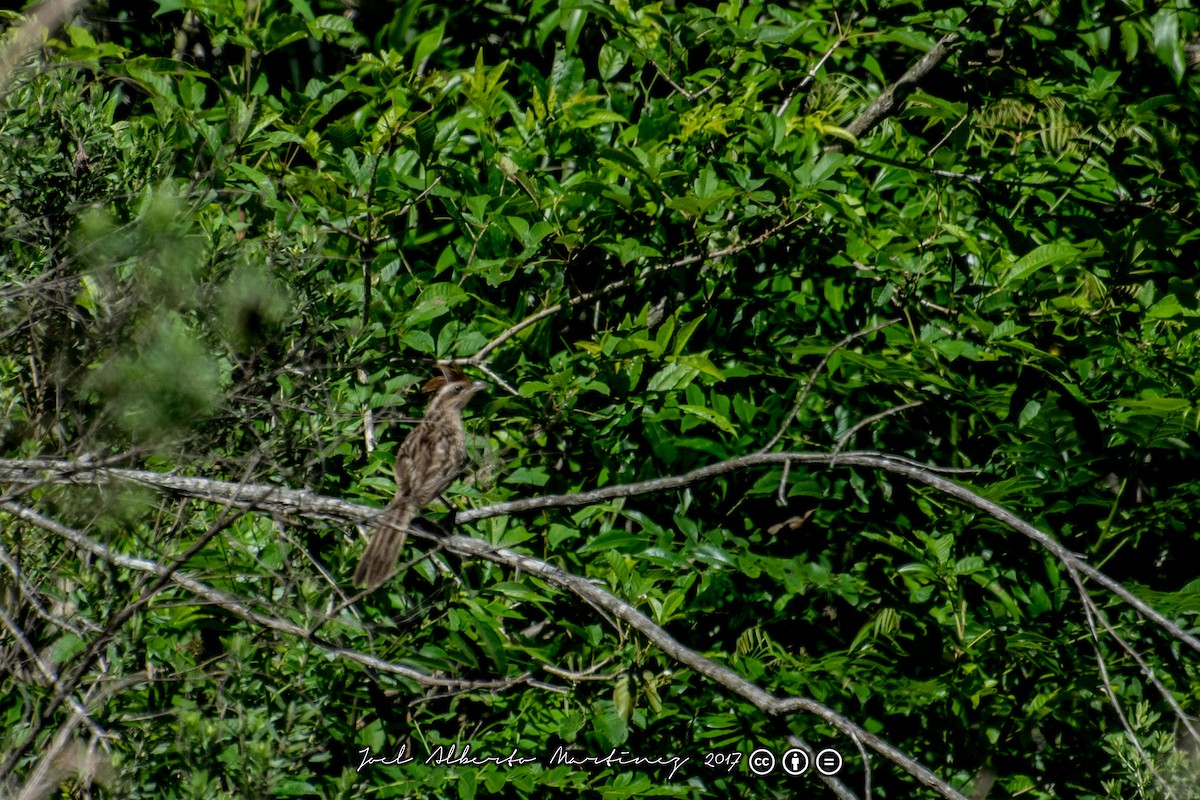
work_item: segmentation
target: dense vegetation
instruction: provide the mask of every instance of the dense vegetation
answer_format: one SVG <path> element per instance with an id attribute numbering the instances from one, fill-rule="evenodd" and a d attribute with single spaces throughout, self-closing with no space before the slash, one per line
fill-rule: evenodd
<path id="1" fill-rule="evenodd" d="M 79 5 L 64 0 L 3 18 L 0 83 L 0 795 L 144 798 L 588 796 L 1200 798 L 1200 529 L 1200 351 L 1200 77 L 1197 14 L 1187 3 L 725 3 L 710 6 L 582 0 L 449 4 L 167 0 Z M 455 364 L 493 387 L 468 410 L 472 464 L 448 495 L 461 509 L 428 508 L 399 577 L 365 597 L 350 588 L 363 525 L 392 495 L 391 456 L 424 405 L 418 388 L 441 364 Z M 836 776 L 751 773 L 749 753 L 838 748 L 846 765 Z M 683 765 L 604 762 L 613 753 Z M 463 750 L 504 763 L 455 764 Z"/>

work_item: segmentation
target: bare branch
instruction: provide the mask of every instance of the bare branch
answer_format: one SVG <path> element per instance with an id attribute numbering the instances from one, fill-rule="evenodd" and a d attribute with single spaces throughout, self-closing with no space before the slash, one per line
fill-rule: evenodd
<path id="1" fill-rule="evenodd" d="M 232 499 L 227 501 L 221 515 L 195 543 L 168 567 L 162 567 L 155 580 L 146 580 L 139 589 L 138 599 L 126 605 L 111 617 L 103 627 L 82 650 L 66 672 L 60 676 L 53 676 L 54 693 L 44 708 L 39 709 L 23 740 L 7 754 L 0 768 L 0 778 L 6 776 L 34 742 L 45 721 L 65 702 L 75 707 L 71 696 L 121 628 L 133 617 L 137 610 L 145 605 L 169 583 L 176 570 L 245 512 L 244 508 L 232 517 L 228 513 L 237 502 Z M 0 503 L 0 508 L 26 511 L 23 507 L 13 503 Z M 258 459 L 253 459 L 247 469 L 252 470 Z"/>
<path id="2" fill-rule="evenodd" d="M 854 742 L 863 760 L 864 768 L 864 775 L 863 780 L 864 784 L 863 793 L 863 797 L 869 799 L 871 795 L 871 782 L 872 776 L 870 762 L 862 742 L 855 736 Z"/>
<path id="3" fill-rule="evenodd" d="M 1082 602 L 1085 616 L 1092 640 L 1092 644 L 1105 694 L 1115 712 L 1128 740 L 1131 744 L 1145 767 L 1155 779 L 1168 797 L 1174 799 L 1176 795 L 1169 783 L 1159 772 L 1146 752 L 1120 704 L 1116 690 L 1112 686 L 1107 665 L 1103 653 L 1093 613 L 1094 606 L 1076 570 L 1069 570 L 1069 574 L 1076 586 Z"/>
<path id="4" fill-rule="evenodd" d="M 540 310 L 513 325 L 495 337 L 472 356 L 449 359 L 439 363 L 450 365 L 468 364 L 478 366 L 499 346 L 530 326 L 561 311 L 623 289 L 634 284 L 638 278 L 625 278 L 610 283 L 594 291 L 585 293 Z M 650 271 L 655 272 L 667 271 L 702 261 L 717 261 L 728 256 L 757 246 L 796 222 L 792 220 L 773 228 L 747 241 L 699 255 L 688 256 L 671 262 L 654 266 Z"/>
<path id="5" fill-rule="evenodd" d="M 514 397 L 519 397 L 521 393 L 513 387 L 496 373 L 485 363 L 480 363 L 475 366 L 482 371 L 492 379 L 498 385 Z"/>
<path id="6" fill-rule="evenodd" d="M 926 166 L 922 164 L 895 159 L 876 153 L 861 150 L 856 152 L 856 156 L 865 160 L 896 167 L 907 171 L 947 178 L 953 180 L 959 180 L 978 185 L 986 183 L 993 183 L 1007 186 L 1033 188 L 1069 188 L 1092 182 L 1072 179 L 1049 179 L 1042 181 L 1033 181 L 999 177 L 993 174 L 978 174 L 958 172 Z"/>
<path id="7" fill-rule="evenodd" d="M 431 677 L 413 669 L 330 644 L 312 636 L 307 628 L 252 610 L 244 600 L 183 575 L 174 573 L 169 575 L 169 580 L 179 587 L 247 622 L 309 641 L 327 652 L 386 673 L 395 674 L 424 685 L 450 687 L 493 688 L 504 683 L 492 681 L 464 681 Z M 104 545 L 57 521 L 12 503 L 0 503 L 0 508 L 17 517 L 61 536 L 91 554 L 111 564 L 161 577 L 168 574 L 169 569 L 152 560 L 128 556 L 113 552 Z"/>
<path id="8" fill-rule="evenodd" d="M 1164 701 L 1174 712 L 1178 721 L 1194 741 L 1200 742 L 1200 731 L 1191 718 L 1176 699 L 1171 691 L 1156 675 L 1150 666 L 1145 660 L 1111 625 L 1103 612 L 1089 596 L 1085 599 L 1092 609 L 1093 613 L 1103 624 L 1105 632 L 1115 639 L 1120 646 L 1138 665 L 1151 684 L 1156 687 Z"/>
<path id="9" fill-rule="evenodd" d="M 835 776 L 821 776 L 826 784 L 840 800 L 861 800 L 849 788 Z M 787 737 L 790 745 L 803 749 L 811 755 L 816 750 L 799 736 L 792 734 Z M 864 762 L 864 768 L 869 776 L 870 768 L 867 755 L 860 741 L 856 739 L 855 742 Z M 869 796 L 869 785 L 868 792 L 865 796 Z"/>
<path id="10" fill-rule="evenodd" d="M 953 800 L 968 800 L 935 774 L 882 739 L 869 733 L 844 716 L 809 698 L 777 698 L 733 670 L 686 647 L 630 604 L 588 580 L 536 559 L 466 536 L 454 535 L 441 539 L 447 550 L 465 557 L 482 558 L 537 576 L 575 594 L 595 606 L 603 609 L 639 632 L 670 657 L 723 686 L 754 705 L 766 714 L 779 715 L 801 710 L 819 717 L 848 736 L 861 741 L 902 768 L 924 785 Z"/>
<path id="11" fill-rule="evenodd" d="M 937 489 L 985 512 L 1044 547 L 1066 565 L 1074 568 L 1111 591 L 1147 620 L 1155 624 L 1200 654 L 1200 640 L 1186 632 L 1173 622 L 1155 610 L 1119 583 L 1084 561 L 1081 556 L 1070 551 L 1050 535 L 1021 519 L 1003 507 L 908 460 L 879 454 L 854 452 L 840 455 L 837 460 L 839 464 L 851 464 L 876 467 L 904 475 Z"/>
<path id="12" fill-rule="evenodd" d="M 1073 572 L 1072 577 L 1079 590 L 1078 594 L 1085 609 L 1089 613 L 1088 620 L 1094 643 L 1094 649 L 1098 659 L 1102 659 L 1095 620 L 1099 621 L 1103 627 L 1103 631 L 1113 638 L 1117 643 L 1138 665 L 1142 672 L 1157 690 L 1164 701 L 1174 712 L 1177 720 L 1193 740 L 1200 741 L 1200 731 L 1177 700 L 1171 690 L 1159 679 L 1145 659 L 1130 644 L 1127 640 L 1116 631 L 1103 611 L 1083 589 Z M 1105 676 L 1106 689 L 1110 687 Z"/>
<path id="13" fill-rule="evenodd" d="M 86 638 L 82 629 L 72 624 L 70 620 L 51 613 L 41 601 L 38 592 L 26 581 L 17 564 L 4 546 L 0 543 L 0 562 L 9 572 L 13 580 L 13 584 L 16 588 L 23 601 L 29 605 L 37 616 L 51 624 L 69 631 L 81 639 Z M 93 632 L 99 632 L 101 628 L 90 620 L 80 615 L 84 627 Z"/>
<path id="14" fill-rule="evenodd" d="M 669 655 L 741 695 L 769 714 L 780 714 L 798 710 L 816 714 L 849 735 L 857 737 L 896 763 L 926 785 L 953 800 L 966 800 L 930 771 L 877 737 L 872 737 L 847 718 L 811 700 L 804 698 L 776 698 L 735 672 L 685 647 L 631 605 L 585 579 L 533 558 L 493 547 L 485 542 L 465 536 L 434 537 L 449 551 L 465 557 L 479 557 L 539 576 L 571 592 L 642 633 Z M 0 508 L 19 518 L 62 536 L 77 546 L 110 563 L 158 576 L 158 583 L 173 583 L 249 622 L 307 640 L 331 653 L 371 667 L 399 674 L 425 685 L 446 687 L 451 693 L 480 689 L 506 688 L 525 682 L 527 676 L 501 681 L 457 681 L 429 677 L 409 668 L 387 663 L 373 657 L 320 641 L 302 627 L 252 611 L 240 600 L 148 560 L 120 555 L 63 524 L 11 502 L 4 502 Z"/>
<path id="15" fill-rule="evenodd" d="M 935 473 L 940 472 L 975 472 L 970 470 L 940 468 L 895 455 L 871 451 L 852 451 L 836 455 L 812 452 L 759 452 L 722 461 L 681 474 L 565 495 L 549 495 L 499 503 L 458 513 L 456 518 L 459 523 L 553 507 L 566 508 L 585 506 L 613 499 L 676 489 L 746 468 L 791 462 L 816 466 L 861 466 L 900 474 L 930 486 L 986 513 L 1045 548 L 1062 561 L 1111 591 L 1143 617 L 1200 654 L 1200 641 L 1053 538 L 999 505 Z M 315 519 L 364 522 L 377 516 L 379 509 L 305 491 L 266 486 L 252 486 L 199 478 L 188 478 L 141 470 L 90 467 L 72 462 L 0 459 L 0 479 L 7 482 L 46 481 L 58 473 L 64 482 L 95 483 L 130 481 L 220 503 L 254 494 L 256 506 Z M 0 510 L 13 505 L 0 499 Z M 415 531 L 426 538 L 436 537 Z"/>
<path id="16" fill-rule="evenodd" d="M 847 39 L 848 33 L 840 30 L 840 21 L 835 17 L 835 21 L 839 29 L 839 35 L 833 44 L 812 67 L 804 79 L 788 93 L 786 97 L 779 103 L 773 115 L 778 118 L 782 117 L 794 97 L 801 92 L 805 91 L 814 81 L 817 74 L 825 63 Z"/>
<path id="17" fill-rule="evenodd" d="M 900 105 L 922 80 L 948 57 L 954 43 L 962 37 L 956 32 L 950 32 L 944 36 L 908 70 L 895 82 L 882 92 L 846 129 L 856 139 L 860 139 L 883 120 L 895 113 Z M 840 150 L 844 147 L 840 143 L 832 146 L 831 150 Z"/>
<path id="18" fill-rule="evenodd" d="M 29 661 L 35 666 L 47 685 L 57 685 L 59 681 L 59 676 L 52 666 L 45 661 L 33 646 L 24 632 L 3 606 L 0 606 L 0 621 L 14 639 Z M 67 703 L 81 720 L 86 722 L 89 727 L 97 738 L 108 738 L 112 736 L 102 729 L 90 716 L 79 701 L 72 695 L 66 698 Z"/>
<path id="19" fill-rule="evenodd" d="M 550 507 L 577 507 L 610 499 L 675 489 L 740 469 L 787 463 L 833 466 L 863 466 L 899 474 L 937 489 L 987 513 L 1049 550 L 1073 571 L 1097 581 L 1134 608 L 1140 615 L 1200 653 L 1200 642 L 1049 536 L 1000 506 L 906 458 L 873 452 L 854 451 L 846 453 L 756 453 L 703 467 L 684 474 L 574 494 L 525 499 L 462 512 L 457 519 L 462 522 Z M 437 541 L 447 550 L 464 557 L 485 559 L 539 576 L 575 594 L 606 614 L 640 632 L 669 656 L 721 684 L 771 715 L 802 711 L 816 715 L 854 739 L 902 767 L 921 782 L 947 797 L 963 797 L 921 765 L 827 707 L 807 698 L 778 698 L 739 674 L 683 646 L 634 607 L 587 580 L 535 559 L 463 535 L 439 536 L 415 529 L 414 534 Z M 363 520 L 378 512 L 351 503 L 273 487 L 254 487 L 129 470 L 90 468 L 63 462 L 19 462 L 0 460 L 0 476 L 9 481 L 44 480 L 57 471 L 75 481 L 133 480 L 166 488 L 181 482 L 191 494 L 225 501 L 254 492 L 259 506 L 281 499 L 292 510 L 318 509 L 320 515 Z M 234 612 L 243 619 L 307 639 L 329 652 L 369 666 L 405 675 L 416 681 L 461 689 L 486 688 L 490 684 L 437 680 L 319 640 L 300 627 L 249 610 L 240 601 L 182 576 L 170 575 L 171 581 Z M 0 507 L 19 517 L 59 532 L 89 552 L 117 564 L 158 574 L 166 569 L 149 561 L 114 554 L 83 536 L 9 501 Z"/>
<path id="20" fill-rule="evenodd" d="M 883 418 L 923 405 L 923 401 L 915 401 L 890 408 L 861 420 L 850 428 L 837 439 L 833 452 L 835 456 L 839 453 L 847 441 L 856 433 L 864 427 Z"/>
<path id="21" fill-rule="evenodd" d="M 545 664 L 541 666 L 545 671 L 573 682 L 594 681 L 613 681 L 619 677 L 620 672 L 599 675 L 595 674 L 610 662 L 612 658 L 606 658 L 582 671 L 572 671 Z"/>

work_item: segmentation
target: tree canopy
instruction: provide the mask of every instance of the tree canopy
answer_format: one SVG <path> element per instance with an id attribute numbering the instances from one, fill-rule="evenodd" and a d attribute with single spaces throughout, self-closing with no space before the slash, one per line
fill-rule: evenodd
<path id="1" fill-rule="evenodd" d="M 1189 3 L 730 2 L 704 5 L 587 0 L 470 3 L 174 0 L 128 3 L 51 0 L 0 22 L 0 576 L 0 795 L 146 798 L 327 797 L 1200 798 L 1200 436 L 1200 148 L 1200 17 Z M 468 410 L 469 469 L 415 524 L 398 574 L 378 591 L 356 595 L 350 582 L 366 526 L 393 494 L 393 454 L 423 409 L 422 383 L 448 365 L 490 385 Z M 801 777 L 786 774 L 788 749 L 814 762 Z M 841 754 L 840 770 L 816 769 L 825 750 Z"/>

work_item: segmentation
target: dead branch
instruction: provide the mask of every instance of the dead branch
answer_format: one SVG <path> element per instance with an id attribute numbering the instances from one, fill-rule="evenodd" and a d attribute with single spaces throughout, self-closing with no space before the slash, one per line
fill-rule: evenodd
<path id="1" fill-rule="evenodd" d="M 817 452 L 760 452 L 733 458 L 677 475 L 563 495 L 549 495 L 504 502 L 460 512 L 455 517 L 460 523 L 548 508 L 573 508 L 615 499 L 686 487 L 704 480 L 752 467 L 791 463 L 818 466 L 860 466 L 895 473 L 930 486 L 984 512 L 1042 546 L 1070 568 L 1074 568 L 1116 595 L 1143 617 L 1200 654 L 1200 641 L 1053 538 L 1003 507 L 974 492 L 935 473 L 948 470 L 894 455 L 870 451 L 853 451 L 836 454 Z M 198 478 L 187 478 L 142 470 L 95 468 L 74 462 L 0 459 L 0 482 L 52 481 L 55 474 L 63 481 L 87 484 L 130 481 L 216 502 L 246 503 L 245 498 L 253 494 L 256 507 L 312 518 L 358 523 L 367 521 L 379 513 L 378 509 L 319 495 L 312 492 L 268 486 L 255 486 Z M 8 506 L 6 496 L 0 498 L 0 509 Z"/>
<path id="2" fill-rule="evenodd" d="M 956 32 L 950 32 L 944 36 L 908 70 L 896 81 L 888 87 L 855 119 L 845 128 L 855 139 L 859 139 L 885 119 L 895 113 L 899 107 L 923 79 L 946 59 L 951 51 L 952 45 L 962 37 Z M 845 146 L 840 143 L 831 146 L 829 150 L 841 150 Z"/>
<path id="3" fill-rule="evenodd" d="M 760 452 L 720 462 L 679 475 L 570 494 L 527 498 L 458 513 L 458 523 L 546 508 L 567 508 L 679 488 L 750 467 L 795 463 L 819 466 L 861 466 L 892 472 L 927 485 L 983 511 L 1047 549 L 1068 567 L 1076 581 L 1080 573 L 1101 584 L 1173 637 L 1200 653 L 1200 642 L 1050 536 L 977 493 L 936 474 L 932 468 L 906 458 L 874 452 L 855 451 L 842 453 Z M 441 536 L 414 529 L 414 534 L 438 541 L 442 547 L 465 558 L 484 559 L 541 577 L 637 630 L 663 652 L 751 702 L 766 714 L 777 715 L 800 711 L 812 714 L 901 767 L 923 784 L 947 798 L 966 798 L 922 765 L 833 710 L 806 697 L 776 697 L 734 671 L 686 647 L 633 606 L 586 579 L 539 560 L 462 535 Z M 149 472 L 57 462 L 0 460 L 0 478 L 6 482 L 53 481 L 56 474 L 65 482 L 90 483 L 129 480 L 236 506 L 252 497 L 254 506 L 270 509 L 273 504 L 302 515 L 362 521 L 376 514 L 377 510 L 307 492 L 166 475 Z M 365 665 L 400 674 L 422 683 L 455 686 L 451 691 L 488 687 L 483 681 L 469 687 L 460 682 L 433 679 L 409 669 L 321 641 L 301 627 L 251 611 L 243 602 L 147 560 L 118 555 L 63 525 L 7 500 L 0 509 L 61 535 L 91 553 L 119 565 L 150 572 L 215 603 L 246 620 L 305 639 L 334 654 Z"/>

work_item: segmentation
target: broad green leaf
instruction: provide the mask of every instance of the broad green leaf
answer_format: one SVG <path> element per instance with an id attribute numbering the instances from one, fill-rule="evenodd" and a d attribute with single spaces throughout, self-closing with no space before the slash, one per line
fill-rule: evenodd
<path id="1" fill-rule="evenodd" d="M 1050 265 L 1056 265 L 1063 267 L 1072 265 L 1080 256 L 1080 251 L 1072 245 L 1061 242 L 1055 242 L 1042 245 L 1035 248 L 1016 261 L 1009 270 L 1005 280 L 1005 286 L 1014 287 L 1020 284 L 1036 272 Z"/>
<path id="2" fill-rule="evenodd" d="M 1166 66 L 1176 83 L 1180 82 L 1184 76 L 1186 67 L 1182 39 L 1179 28 L 1179 11 L 1173 8 L 1163 8 L 1156 12 L 1151 19 L 1155 54 L 1161 63 Z"/>
<path id="3" fill-rule="evenodd" d="M 652 392 L 672 392 L 684 389 L 700 374 L 700 370 L 681 361 L 667 364 L 650 378 L 647 389 Z"/>
<path id="4" fill-rule="evenodd" d="M 724 373 L 711 362 L 705 355 L 697 354 L 680 355 L 676 360 L 677 363 L 685 367 L 707 375 L 719 381 L 725 379 Z"/>
<path id="5" fill-rule="evenodd" d="M 607 42 L 601 46 L 598 62 L 601 76 L 604 80 L 612 80 L 623 69 L 627 62 L 627 56 L 623 48 L 611 42 Z"/>
<path id="6" fill-rule="evenodd" d="M 421 35 L 414 48 L 413 59 L 413 68 L 418 68 L 439 48 L 444 37 L 445 25 L 444 21 L 433 28 Z"/>
<path id="7" fill-rule="evenodd" d="M 645 534 L 627 532 L 618 530 L 612 530 L 594 537 L 578 550 L 582 553 L 593 552 L 604 552 L 610 550 L 628 551 L 633 552 L 645 549 L 648 543 Z"/>
<path id="8" fill-rule="evenodd" d="M 1146 311 L 1146 315 L 1150 318 L 1155 319 L 1171 319 L 1185 313 L 1183 308 L 1174 294 L 1169 294 L 1156 302 Z"/>
<path id="9" fill-rule="evenodd" d="M 689 415 L 696 417 L 714 425 L 721 430 L 730 434 L 735 434 L 736 430 L 728 418 L 708 408 L 699 406 L 680 404 L 679 409 Z"/>

